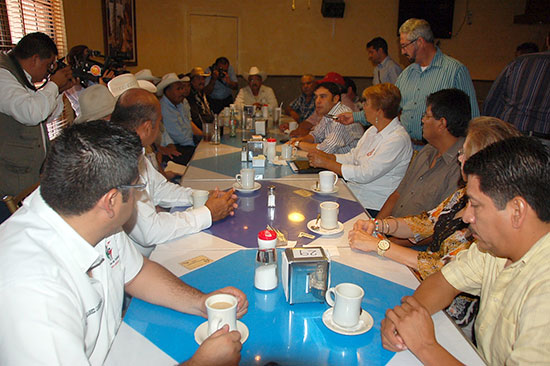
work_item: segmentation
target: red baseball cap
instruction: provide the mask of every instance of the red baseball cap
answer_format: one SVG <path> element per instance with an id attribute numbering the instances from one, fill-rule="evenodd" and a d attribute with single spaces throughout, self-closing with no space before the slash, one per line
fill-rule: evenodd
<path id="1" fill-rule="evenodd" d="M 325 75 L 323 79 L 319 80 L 318 83 L 319 84 L 326 82 L 330 82 L 338 84 L 338 85 L 345 86 L 345 82 L 343 76 L 338 73 L 334 72 L 330 72 Z"/>

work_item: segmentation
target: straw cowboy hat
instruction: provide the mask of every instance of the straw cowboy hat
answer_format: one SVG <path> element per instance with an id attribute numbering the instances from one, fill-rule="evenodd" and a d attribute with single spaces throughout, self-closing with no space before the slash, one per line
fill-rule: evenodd
<path id="1" fill-rule="evenodd" d="M 152 73 L 150 69 L 142 69 L 135 74 L 137 80 L 144 80 L 152 82 L 154 84 L 156 84 L 162 79 L 160 78 L 152 75 Z"/>
<path id="2" fill-rule="evenodd" d="M 114 109 L 116 100 L 106 86 L 100 84 L 96 84 L 84 89 L 79 96 L 79 102 L 81 110 L 80 116 L 74 120 L 74 123 L 80 123 L 104 118 L 112 113 Z"/>
<path id="3" fill-rule="evenodd" d="M 187 76 L 180 78 L 174 73 L 168 73 L 163 76 L 161 81 L 158 83 L 157 88 L 157 94 L 158 96 L 162 96 L 165 88 L 172 84 L 176 82 L 190 82 L 190 78 Z"/>
<path id="4" fill-rule="evenodd" d="M 107 86 L 110 91 L 115 98 L 119 96 L 127 90 L 134 88 L 140 88 L 140 87 L 134 74 L 127 73 L 117 76 L 110 81 Z"/>
<path id="5" fill-rule="evenodd" d="M 194 67 L 189 74 L 189 75 L 191 78 L 198 75 L 201 76 L 207 77 L 210 76 L 210 73 L 206 73 L 202 67 Z"/>
<path id="6" fill-rule="evenodd" d="M 137 80 L 139 87 L 148 91 L 154 94 L 157 92 L 157 88 L 153 82 L 146 80 Z"/>
<path id="7" fill-rule="evenodd" d="M 248 72 L 244 72 L 243 75 L 244 79 L 248 81 L 248 77 L 251 76 L 257 75 L 261 77 L 262 81 L 262 82 L 266 80 L 267 76 L 268 75 L 264 72 L 266 71 L 261 71 L 258 67 L 254 66 L 252 66 Z"/>

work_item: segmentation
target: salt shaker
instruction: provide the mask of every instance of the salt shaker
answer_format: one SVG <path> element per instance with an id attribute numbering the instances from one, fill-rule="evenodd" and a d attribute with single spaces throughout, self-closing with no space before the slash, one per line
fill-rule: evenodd
<path id="1" fill-rule="evenodd" d="M 277 234 L 271 230 L 264 230 L 259 232 L 258 237 L 258 244 L 259 248 L 256 257 L 256 264 L 254 281 L 254 285 L 257 289 L 265 291 L 272 290 L 278 286 L 278 278 L 277 253 L 275 248 L 277 240 Z"/>
<path id="2" fill-rule="evenodd" d="M 268 187 L 268 198 L 267 207 L 271 208 L 276 206 L 275 191 L 275 186 L 272 185 Z"/>

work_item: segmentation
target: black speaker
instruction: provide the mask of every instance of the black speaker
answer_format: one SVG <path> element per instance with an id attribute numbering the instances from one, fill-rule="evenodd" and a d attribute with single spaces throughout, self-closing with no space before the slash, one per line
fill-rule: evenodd
<path id="1" fill-rule="evenodd" d="M 398 29 L 407 20 L 411 18 L 418 18 L 423 19 L 429 22 L 435 38 L 451 38 L 453 26 L 454 0 L 399 0 L 398 25 Z"/>
<path id="2" fill-rule="evenodd" d="M 343 18 L 344 14 L 345 6 L 344 0 L 322 0 L 322 6 L 321 10 L 323 17 L 332 18 Z"/>

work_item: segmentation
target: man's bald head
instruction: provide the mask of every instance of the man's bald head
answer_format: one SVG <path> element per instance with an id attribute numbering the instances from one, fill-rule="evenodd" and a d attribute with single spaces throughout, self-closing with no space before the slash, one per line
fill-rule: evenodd
<path id="1" fill-rule="evenodd" d="M 153 94 L 143 89 L 138 88 L 134 88 L 126 91 L 120 96 L 115 106 L 115 108 L 111 116 L 111 122 L 121 125 L 135 132 L 139 127 L 141 125 L 148 121 L 152 121 L 153 125 L 155 125 L 157 120 L 160 119 L 161 110 L 159 101 Z"/>

